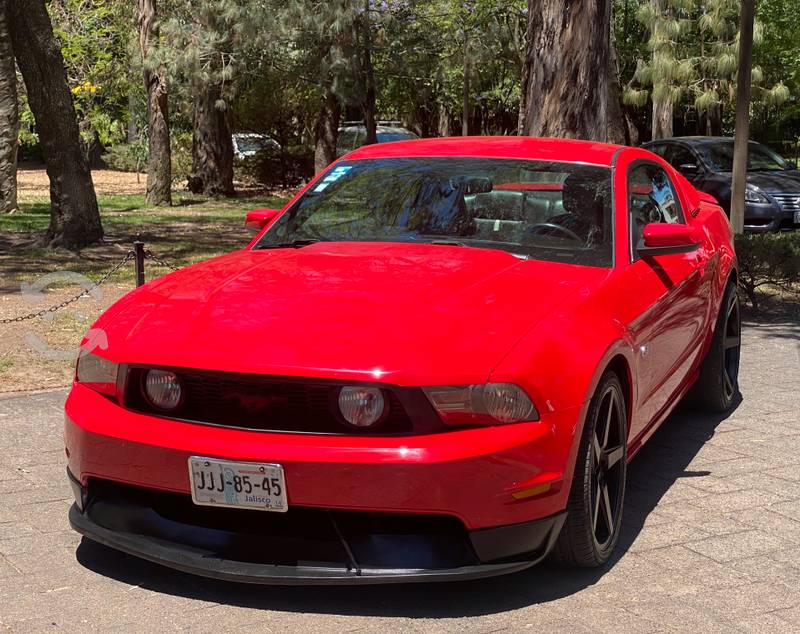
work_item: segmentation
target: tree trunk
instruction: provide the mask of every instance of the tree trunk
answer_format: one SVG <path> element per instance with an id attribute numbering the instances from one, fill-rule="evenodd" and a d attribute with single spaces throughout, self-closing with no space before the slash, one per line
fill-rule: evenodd
<path id="1" fill-rule="evenodd" d="M 673 137 L 673 102 L 671 96 L 656 98 L 654 95 L 653 100 L 652 125 L 652 140 L 659 139 Z"/>
<path id="2" fill-rule="evenodd" d="M 157 42 L 159 37 L 156 0 L 139 0 L 139 42 L 141 54 L 144 64 L 143 78 L 147 99 L 148 125 L 148 165 L 146 203 L 150 205 L 171 205 L 171 154 L 169 128 L 168 90 L 165 76 L 162 72 L 148 68 L 147 57 L 152 44 Z"/>
<path id="3" fill-rule="evenodd" d="M 317 119 L 314 130 L 315 140 L 315 172 L 320 172 L 336 159 L 336 149 L 338 137 L 338 129 L 341 112 L 341 105 L 338 98 L 329 86 L 326 91 Z"/>
<path id="4" fill-rule="evenodd" d="M 619 78 L 619 67 L 616 49 L 616 40 L 613 27 L 609 29 L 609 66 L 608 71 L 609 83 L 608 90 L 607 119 L 608 123 L 607 127 L 606 140 L 612 143 L 630 145 L 630 135 L 622 101 L 622 89 Z M 613 3 L 609 20 L 613 25 Z"/>
<path id="5" fill-rule="evenodd" d="M 223 100 L 221 86 L 208 86 L 195 98 L 195 105 L 192 150 L 192 172 L 188 181 L 188 187 L 191 192 L 208 196 L 233 196 L 235 192 L 233 184 L 233 150 L 230 118 L 231 114 L 230 105 Z M 219 107 L 221 101 L 224 107 Z"/>
<path id="6" fill-rule="evenodd" d="M 438 102 L 437 105 L 437 127 L 436 125 L 437 136 L 442 137 L 446 137 L 451 136 L 452 132 L 450 115 L 445 104 Z"/>
<path id="7" fill-rule="evenodd" d="M 523 80 L 527 76 L 524 98 L 525 122 L 522 130 L 526 135 L 606 140 L 608 133 L 609 56 L 611 0 L 529 0 L 526 69 L 523 73 Z"/>
<path id="8" fill-rule="evenodd" d="M 470 103 L 470 96 L 471 92 L 470 83 L 470 73 L 471 75 L 469 52 L 469 37 L 465 32 L 464 39 L 464 49 L 462 98 L 462 136 L 468 136 L 470 128 L 469 124 L 471 112 Z"/>
<path id="9" fill-rule="evenodd" d="M 530 81 L 530 67 L 527 61 L 527 44 L 523 61 L 521 65 L 521 80 L 520 85 L 521 89 L 520 96 L 520 101 L 517 126 L 517 135 L 524 135 L 525 133 L 527 118 L 529 83 Z M 533 21 L 528 19 L 528 36 L 526 36 L 526 42 L 529 41 L 530 30 L 533 25 Z"/>
<path id="10" fill-rule="evenodd" d="M 77 121 L 67 80 L 61 51 L 54 37 L 51 23 L 44 0 L 11 0 L 11 38 L 18 65 L 24 80 L 31 109 L 34 115 L 50 184 L 51 210 L 47 239 L 50 245 L 76 250 L 100 240 L 104 236 L 91 175 L 82 150 Z"/>
<path id="11" fill-rule="evenodd" d="M 673 137 L 673 110 L 674 106 L 669 84 L 665 86 L 663 91 L 657 89 L 657 80 L 653 85 L 652 98 L 653 106 L 652 113 L 651 136 L 652 140 Z M 666 9 L 665 0 L 651 0 L 654 12 L 659 16 L 663 16 Z"/>
<path id="12" fill-rule="evenodd" d="M 363 87 L 363 118 L 366 131 L 366 137 L 365 144 L 377 143 L 376 119 L 375 115 L 376 107 L 376 93 L 374 71 L 372 60 L 372 44 L 371 39 L 370 4 L 369 0 L 365 0 L 361 22 L 363 33 L 362 65 Z"/>
<path id="13" fill-rule="evenodd" d="M 10 42 L 8 0 L 0 0 L 0 213 L 17 211 L 17 147 L 19 127 L 19 117 L 17 95 L 17 82 L 14 57 Z"/>

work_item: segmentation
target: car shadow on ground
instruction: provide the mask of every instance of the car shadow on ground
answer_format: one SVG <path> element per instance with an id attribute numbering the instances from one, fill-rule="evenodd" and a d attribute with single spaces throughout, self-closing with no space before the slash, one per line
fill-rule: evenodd
<path id="1" fill-rule="evenodd" d="M 397 586 L 336 587 L 265 587 L 211 580 L 175 571 L 120 553 L 84 538 L 77 550 L 78 563 L 89 569 L 122 582 L 159 592 L 211 602 L 258 609 L 340 615 L 375 615 L 425 618 L 475 616 L 500 612 L 554 600 L 577 592 L 598 582 L 628 550 L 639 534 L 647 517 L 662 497 L 679 478 L 702 477 L 709 473 L 687 470 L 687 466 L 726 417 L 703 415 L 685 408 L 675 412 L 630 464 L 623 529 L 619 544 L 611 561 L 601 569 L 569 569 L 548 563 L 508 576 L 475 581 L 435 584 L 408 584 L 399 592 Z"/>

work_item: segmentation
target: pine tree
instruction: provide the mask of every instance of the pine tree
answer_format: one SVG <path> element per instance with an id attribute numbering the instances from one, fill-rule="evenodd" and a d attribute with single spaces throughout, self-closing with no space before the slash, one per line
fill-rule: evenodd
<path id="1" fill-rule="evenodd" d="M 258 48 L 268 42 L 271 3 L 242 0 L 173 0 L 169 18 L 162 23 L 160 43 L 151 56 L 152 62 L 167 71 L 175 83 L 183 84 L 194 106 L 191 174 L 188 181 L 190 191 L 209 196 L 231 196 L 235 194 L 233 182 L 233 151 L 231 129 L 232 103 L 240 77 L 252 57 L 260 54 Z"/>
<path id="2" fill-rule="evenodd" d="M 304 77 L 318 89 L 318 113 L 313 127 L 315 151 L 315 170 L 319 171 L 335 160 L 339 124 L 343 105 L 352 99 L 357 92 L 359 83 L 363 86 L 366 94 L 366 85 L 359 77 L 357 70 L 360 66 L 358 52 L 358 20 L 368 21 L 369 17 L 364 15 L 363 5 L 349 0 L 291 0 L 281 13 L 281 34 L 288 40 L 295 71 Z"/>
<path id="3" fill-rule="evenodd" d="M 640 7 L 636 17 L 647 27 L 649 33 L 648 46 L 651 56 L 648 61 L 641 60 L 633 79 L 638 86 L 629 86 L 625 94 L 626 103 L 641 107 L 652 99 L 652 139 L 672 137 L 675 109 L 690 110 L 698 122 L 698 133 L 721 135 L 724 108 L 734 102 L 738 49 L 738 20 L 739 2 L 734 0 L 651 0 Z M 770 88 L 760 87 L 764 76 L 757 66 L 753 68 L 754 97 L 761 102 L 780 103 L 788 97 L 788 92 L 781 82 Z M 756 25 L 756 44 L 760 38 L 761 25 Z"/>
<path id="4" fill-rule="evenodd" d="M 144 67 L 143 72 L 144 87 L 147 95 L 148 135 L 148 164 L 146 200 L 149 205 L 171 205 L 171 159 L 168 92 L 166 78 L 162 70 L 152 64 L 148 57 L 151 47 L 159 41 L 159 19 L 156 0 L 138 0 L 139 40 L 139 47 Z"/>

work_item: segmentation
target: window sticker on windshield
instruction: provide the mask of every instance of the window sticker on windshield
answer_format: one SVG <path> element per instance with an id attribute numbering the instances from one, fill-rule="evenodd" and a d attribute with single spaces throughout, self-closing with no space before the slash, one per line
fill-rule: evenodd
<path id="1" fill-rule="evenodd" d="M 351 166 L 337 166 L 325 177 L 320 185 L 313 190 L 315 192 L 322 192 L 330 184 L 336 181 L 346 174 L 351 168 Z"/>

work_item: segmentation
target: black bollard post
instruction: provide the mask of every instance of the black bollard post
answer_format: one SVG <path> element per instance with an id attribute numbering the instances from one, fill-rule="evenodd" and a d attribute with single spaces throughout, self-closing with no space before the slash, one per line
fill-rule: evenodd
<path id="1" fill-rule="evenodd" d="M 145 282 L 144 259 L 145 261 L 144 243 L 140 241 L 134 241 L 133 245 L 134 247 L 134 253 L 136 277 L 136 287 L 142 286 Z"/>

